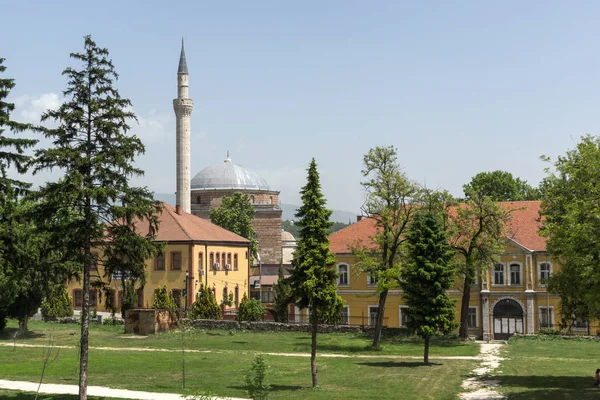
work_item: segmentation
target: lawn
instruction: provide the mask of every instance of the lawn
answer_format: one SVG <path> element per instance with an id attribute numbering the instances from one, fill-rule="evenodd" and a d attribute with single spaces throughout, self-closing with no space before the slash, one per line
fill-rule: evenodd
<path id="1" fill-rule="evenodd" d="M 508 400 L 541 399 L 575 399 L 580 400 L 600 398 L 600 388 L 593 388 L 593 376 L 596 369 L 600 367 L 598 356 L 600 352 L 600 341 L 566 340 L 558 338 L 532 337 L 511 339 L 508 345 L 504 347 L 503 357 L 508 358 L 501 363 L 498 374 L 493 379 L 499 379 L 502 393 L 507 395 Z"/>
<path id="2" fill-rule="evenodd" d="M 473 360 L 435 360 L 433 365 L 425 366 L 418 360 L 403 360 L 383 358 L 317 358 L 320 388 L 315 390 L 310 389 L 310 363 L 307 357 L 264 356 L 270 368 L 268 375 L 272 388 L 272 399 L 344 399 L 397 398 L 400 393 L 403 399 L 455 399 L 462 381 L 477 362 Z M 244 378 L 256 352 L 307 352 L 311 337 L 302 333 L 259 333 L 255 332 L 199 331 L 186 334 L 186 347 L 198 349 L 220 349 L 220 353 L 189 353 L 185 354 L 187 390 L 211 392 L 223 396 L 245 397 Z M 181 393 L 181 354 L 174 352 L 154 352 L 90 350 L 89 384 L 135 390 Z M 0 379 L 37 381 L 41 370 L 42 348 L 0 347 Z M 177 349 L 180 345 L 178 333 L 167 333 L 142 339 L 124 338 L 120 327 L 104 327 L 94 326 L 91 330 L 91 346 L 168 348 Z M 45 344 L 51 334 L 57 344 L 76 345 L 78 325 L 45 324 L 37 322 L 31 324 L 32 333 L 18 342 Z M 375 354 L 367 348 L 370 338 L 359 335 L 320 334 L 320 352 L 332 352 L 350 354 Z M 77 384 L 77 349 L 61 349 L 57 360 L 47 368 L 44 383 Z M 376 354 L 422 355 L 422 345 L 418 340 L 390 338 L 384 342 L 384 350 Z M 441 340 L 432 347 L 432 355 L 474 355 L 479 347 L 454 340 Z M 13 332 L 10 328 L 1 339 L 9 342 Z"/>
<path id="3" fill-rule="evenodd" d="M 0 400 L 34 400 L 36 395 L 35 393 L 28 393 L 9 390 L 4 390 L 0 389 Z M 40 394 L 37 400 L 76 400 L 78 396 L 72 395 L 62 395 Z M 88 397 L 88 399 L 93 400 L 122 400 L 103 397 Z"/>

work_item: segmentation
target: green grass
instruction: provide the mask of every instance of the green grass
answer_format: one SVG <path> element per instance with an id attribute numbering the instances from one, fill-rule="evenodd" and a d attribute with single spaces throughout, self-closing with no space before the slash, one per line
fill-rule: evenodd
<path id="1" fill-rule="evenodd" d="M 36 395 L 35 393 L 22 392 L 9 390 L 4 390 L 0 389 L 0 400 L 34 400 Z M 40 394 L 37 400 L 76 400 L 78 396 L 72 395 L 64 395 L 44 394 Z M 93 400 L 118 400 L 113 398 L 101 397 L 88 397 L 88 399 Z"/>
<path id="2" fill-rule="evenodd" d="M 504 348 L 503 357 L 507 358 L 501 365 L 499 369 L 500 373 L 493 378 L 500 380 L 500 389 L 510 400 L 539 399 L 571 399 L 575 400 L 596 399 L 600 398 L 600 388 L 593 388 L 593 376 L 596 369 L 600 367 L 598 359 L 600 352 L 600 341 L 565 340 L 553 338 L 549 339 L 534 337 L 512 339 Z"/>
<path id="3" fill-rule="evenodd" d="M 335 358 L 317 357 L 320 390 L 311 390 L 310 361 L 308 357 L 264 356 L 270 368 L 268 375 L 272 388 L 272 399 L 362 399 L 381 398 L 426 399 L 455 399 L 463 379 L 467 377 L 476 364 L 475 360 L 433 360 L 433 365 L 425 366 L 418 360 L 404 360 L 384 358 Z M 186 334 L 186 347 L 200 349 L 221 349 L 220 353 L 189 353 L 185 354 L 187 390 L 209 392 L 222 396 L 245 397 L 244 380 L 256 352 L 309 352 L 310 335 L 301 333 L 262 333 L 254 332 L 199 331 Z M 174 352 L 107 351 L 91 349 L 89 359 L 89 384 L 134 390 L 181 393 L 181 354 Z M 383 352 L 374 352 L 368 349 L 369 338 L 361 335 L 319 334 L 319 351 L 352 354 L 386 354 L 422 355 L 422 345 L 419 340 L 394 338 L 386 339 Z M 43 348 L 0 347 L 0 379 L 38 381 L 41 367 Z M 142 339 L 122 338 L 121 327 L 103 327 L 95 326 L 91 328 L 90 341 L 91 346 L 168 348 L 178 349 L 180 336 L 175 333 L 167 333 Z M 32 333 L 17 341 L 32 344 L 46 344 L 51 334 L 57 344 L 77 345 L 78 325 L 45 324 L 37 322 L 31 324 Z M 77 349 L 60 349 L 59 357 L 46 369 L 44 383 L 77 384 Z M 439 340 L 432 347 L 432 355 L 472 355 L 477 353 L 478 346 L 454 340 Z M 10 343 L 14 325 L 12 321 L 10 327 L 0 340 Z M 65 400 L 71 397 L 55 397 L 51 400 Z M 16 397 L 23 400 L 30 397 Z"/>
<path id="4" fill-rule="evenodd" d="M 292 332 L 271 332 L 212 330 L 192 330 L 185 333 L 185 345 L 187 349 L 229 351 L 303 353 L 310 353 L 310 333 Z M 374 351 L 371 347 L 372 338 L 368 335 L 356 334 L 324 333 L 318 335 L 318 352 L 323 353 L 394 355 L 421 356 L 423 351 L 423 341 L 416 338 L 400 336 L 384 338 L 381 351 Z M 90 325 L 90 346 L 117 347 L 117 348 L 132 347 L 171 349 L 180 349 L 180 336 L 178 332 L 172 331 L 145 337 L 123 334 L 123 326 L 104 326 Z M 58 324 L 33 321 L 28 325 L 32 333 L 18 339 L 18 343 L 46 344 L 50 334 L 57 345 L 66 345 L 77 346 L 79 339 L 79 326 L 72 324 Z M 430 356 L 476 356 L 480 347 L 469 342 L 464 342 L 454 339 L 445 339 L 439 338 L 432 341 L 430 349 Z M 11 341 L 17 326 L 16 321 L 9 321 L 8 327 L 0 336 L 0 342 Z"/>

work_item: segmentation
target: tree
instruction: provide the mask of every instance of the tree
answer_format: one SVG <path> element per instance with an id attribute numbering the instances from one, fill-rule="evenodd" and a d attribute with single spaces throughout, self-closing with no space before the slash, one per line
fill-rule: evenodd
<path id="1" fill-rule="evenodd" d="M 332 224 L 328 221 L 332 212 L 325 207 L 326 201 L 322 193 L 316 162 L 313 157 L 308 169 L 307 183 L 301 190 L 302 205 L 295 215 L 298 219 L 297 224 L 300 228 L 299 238 L 292 262 L 294 267 L 291 272 L 290 280 L 293 296 L 299 309 L 309 309 L 311 326 L 311 364 L 312 386 L 316 387 L 318 383 L 316 360 L 318 322 L 328 320 L 339 313 L 344 302 L 337 294 L 337 274 L 333 267 L 336 259 L 330 249 L 328 228 Z"/>
<path id="2" fill-rule="evenodd" d="M 269 310 L 273 316 L 273 319 L 277 322 L 287 323 L 289 319 L 289 306 L 293 301 L 293 297 L 292 288 L 288 279 L 285 278 L 284 273 L 284 267 L 281 265 L 278 272 L 278 282 L 273 286 L 274 300 L 273 308 Z"/>
<path id="3" fill-rule="evenodd" d="M 222 312 L 211 289 L 207 286 L 202 285 L 199 290 L 197 299 L 192 306 L 189 312 L 192 319 L 222 319 Z"/>
<path id="4" fill-rule="evenodd" d="M 80 354 L 79 399 L 87 399 L 90 267 L 98 259 L 92 252 L 92 246 L 97 246 L 103 257 L 105 270 L 110 273 L 122 273 L 124 277 L 139 277 L 148 256 L 159 250 L 153 241 L 158 228 L 158 213 L 161 206 L 147 189 L 131 187 L 128 181 L 130 177 L 143 175 L 143 171 L 134 166 L 135 157 L 144 152 L 144 146 L 138 137 L 128 134 L 130 121 L 135 119 L 129 100 L 121 97 L 113 85 L 118 76 L 106 50 L 96 46 L 90 36 L 85 36 L 84 52 L 69 55 L 81 66 L 66 68 L 62 73 L 69 79 L 64 94 L 66 101 L 56 110 L 45 111 L 41 121 L 54 120 L 59 124 L 57 128 L 39 128 L 52 143 L 49 148 L 36 150 L 35 171 L 58 169 L 64 174 L 57 182 L 49 182 L 35 195 L 42 200 L 37 215 L 40 221 L 51 219 L 61 224 L 59 232 L 63 242 L 69 243 L 62 248 L 64 258 L 77 266 L 82 276 L 83 297 Z M 148 220 L 151 232 L 135 232 L 135 221 Z"/>
<path id="5" fill-rule="evenodd" d="M 401 283 L 404 292 L 403 298 L 410 311 L 409 329 L 424 339 L 424 363 L 428 365 L 429 343 L 431 337 L 439 333 L 447 334 L 456 328 L 454 302 L 449 299 L 447 292 L 454 283 L 454 267 L 452 263 L 454 251 L 449 244 L 447 234 L 439 216 L 429 212 L 416 214 L 407 235 L 408 253 L 407 262 Z"/>
<path id="6" fill-rule="evenodd" d="M 173 297 L 171 293 L 170 293 L 165 285 L 157 290 L 156 290 L 154 298 L 152 307 L 155 309 L 161 309 L 166 310 L 171 312 L 175 312 L 176 308 L 177 308 Z"/>
<path id="7" fill-rule="evenodd" d="M 56 318 L 69 317 L 73 316 L 73 299 L 68 293 L 64 284 L 59 285 L 55 285 L 48 293 L 41 306 L 41 313 L 44 320 L 46 321 L 52 318 Z"/>
<path id="8" fill-rule="evenodd" d="M 459 332 L 460 338 L 468 339 L 468 311 L 470 299 L 470 286 L 475 282 L 476 274 L 491 265 L 504 252 L 505 232 L 504 225 L 510 218 L 512 210 L 504 208 L 483 193 L 471 192 L 465 202 L 454 207 L 450 212 L 448 218 L 448 226 L 451 245 L 461 257 L 457 272 L 463 279 L 460 319 L 461 326 Z"/>
<path id="9" fill-rule="evenodd" d="M 211 222 L 217 225 L 241 236 L 247 239 L 251 242 L 251 256 L 256 256 L 258 247 L 257 236 L 252 224 L 255 212 L 254 208 L 247 195 L 240 192 L 234 192 L 233 194 L 223 197 L 221 206 L 211 209 L 210 214 Z M 249 263 L 252 264 L 252 258 Z"/>
<path id="10" fill-rule="evenodd" d="M 372 243 L 359 243 L 354 246 L 353 252 L 356 257 L 358 268 L 369 275 L 377 284 L 377 290 L 379 294 L 378 309 L 374 330 L 373 347 L 379 351 L 380 347 L 386 301 L 389 290 L 399 286 L 399 280 L 404 254 L 405 234 L 409 224 L 419 207 L 419 203 L 423 192 L 419 185 L 409 180 L 401 170 L 397 162 L 397 151 L 393 146 L 372 148 L 364 157 L 364 168 L 361 173 L 367 180 L 361 183 L 367 194 L 366 200 L 361 209 L 362 213 L 375 221 L 377 232 L 372 239 Z"/>
<path id="11" fill-rule="evenodd" d="M 264 309 L 260 303 L 257 299 L 250 299 L 249 300 L 245 293 L 239 305 L 237 319 L 239 321 L 260 321 L 262 318 L 264 313 Z"/>
<path id="12" fill-rule="evenodd" d="M 560 310 L 565 318 L 572 319 L 574 311 L 588 308 L 588 316 L 600 317 L 600 225 L 598 221 L 600 213 L 598 202 L 600 195 L 600 137 L 585 135 L 574 148 L 553 162 L 548 158 L 544 159 L 554 167 L 546 169 L 547 175 L 543 180 L 544 192 L 540 212 L 545 219 L 540 233 L 548 239 L 546 247 L 552 258 L 562 266 L 560 273 L 555 273 L 550 279 L 550 289 L 561 296 L 561 306 L 571 305 Z"/>
<path id="13" fill-rule="evenodd" d="M 482 172 L 477 174 L 472 178 L 470 183 L 463 185 L 463 190 L 467 199 L 471 193 L 479 193 L 490 197 L 495 201 L 511 201 L 534 200 L 539 200 L 541 195 L 540 190 L 530 185 L 519 178 L 514 178 L 512 174 L 505 171 L 498 170 L 491 172 Z"/>

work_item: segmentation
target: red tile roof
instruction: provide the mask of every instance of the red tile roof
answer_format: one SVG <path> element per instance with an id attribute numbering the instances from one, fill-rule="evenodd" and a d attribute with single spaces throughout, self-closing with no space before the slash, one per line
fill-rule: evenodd
<path id="1" fill-rule="evenodd" d="M 529 250 L 540 251 L 545 251 L 546 247 L 546 238 L 540 236 L 538 231 L 541 226 L 539 213 L 541 201 L 519 201 L 517 202 L 500 202 L 501 207 L 513 209 L 511 220 L 506 223 L 507 237 L 521 246 Z M 338 254 L 351 252 L 350 248 L 357 244 L 374 246 L 371 239 L 376 233 L 376 224 L 374 219 L 368 218 L 363 218 L 362 220 L 330 235 L 329 237 L 331 251 Z"/>
<path id="2" fill-rule="evenodd" d="M 156 240 L 161 241 L 193 241 L 216 242 L 233 242 L 246 245 L 250 242 L 246 239 L 197 216 L 182 211 L 178 215 L 174 206 L 163 203 L 163 211 L 160 216 L 160 224 Z M 136 224 L 137 231 L 145 235 L 149 229 L 149 225 L 147 221 L 141 221 Z"/>

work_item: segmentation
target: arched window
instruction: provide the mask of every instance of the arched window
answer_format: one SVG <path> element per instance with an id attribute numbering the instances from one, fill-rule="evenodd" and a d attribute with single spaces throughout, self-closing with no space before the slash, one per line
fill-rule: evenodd
<path id="1" fill-rule="evenodd" d="M 233 265 L 233 270 L 236 271 L 238 270 L 238 254 L 236 253 L 234 254 Z"/>
<path id="2" fill-rule="evenodd" d="M 349 284 L 349 266 L 346 264 L 338 264 L 337 268 L 338 272 L 338 285 L 341 286 L 348 286 Z"/>
<path id="3" fill-rule="evenodd" d="M 252 194 L 250 197 L 250 201 L 253 205 L 255 202 L 255 198 Z"/>
<path id="4" fill-rule="evenodd" d="M 226 285 L 223 289 L 223 303 L 227 302 L 228 300 L 228 289 Z"/>

